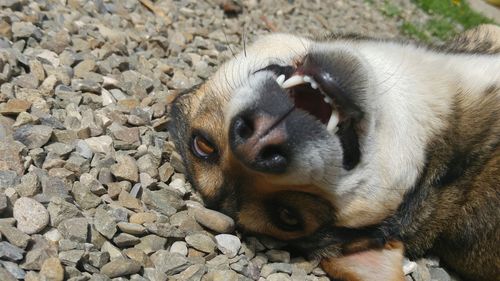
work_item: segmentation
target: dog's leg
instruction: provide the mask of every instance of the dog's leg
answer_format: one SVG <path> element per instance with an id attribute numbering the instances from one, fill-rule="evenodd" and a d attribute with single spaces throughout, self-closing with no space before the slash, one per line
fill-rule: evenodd
<path id="1" fill-rule="evenodd" d="M 326 258 L 321 261 L 321 265 L 324 270 L 331 278 L 346 281 L 369 281 L 373 280 L 400 281 L 404 281 L 404 274 L 402 268 L 404 247 L 402 243 L 398 241 L 387 242 L 383 249 L 376 249 L 359 252 L 339 257 L 330 258 Z"/>

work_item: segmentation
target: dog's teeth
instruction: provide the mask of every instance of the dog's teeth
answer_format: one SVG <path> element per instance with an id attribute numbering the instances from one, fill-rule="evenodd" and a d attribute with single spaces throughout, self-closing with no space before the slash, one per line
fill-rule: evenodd
<path id="1" fill-rule="evenodd" d="M 333 100 L 329 97 L 328 96 L 324 96 L 324 100 L 326 102 L 324 103 L 333 104 Z"/>
<path id="2" fill-rule="evenodd" d="M 339 117 L 338 112 L 334 111 L 332 111 L 332 113 L 328 122 L 327 127 L 327 131 L 328 131 L 333 134 L 336 133 L 338 122 L 339 124 Z"/>
<path id="3" fill-rule="evenodd" d="M 311 87 L 311 88 L 316 89 L 318 89 L 318 84 L 312 77 L 305 75 L 303 78 L 304 82 L 309 83 Z"/>
<path id="4" fill-rule="evenodd" d="M 283 86 L 283 84 L 285 81 L 285 76 L 286 75 L 282 74 L 276 78 L 276 83 L 277 81 L 278 85 Z"/>
<path id="5" fill-rule="evenodd" d="M 295 86 L 298 85 L 305 83 L 304 79 L 304 76 L 299 75 L 295 75 L 291 77 L 290 78 L 283 82 L 282 87 L 285 88 L 290 88 Z"/>

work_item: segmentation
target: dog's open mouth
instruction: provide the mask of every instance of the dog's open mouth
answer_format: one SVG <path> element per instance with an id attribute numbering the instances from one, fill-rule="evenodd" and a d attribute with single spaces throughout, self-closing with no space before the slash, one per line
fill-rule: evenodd
<path id="1" fill-rule="evenodd" d="M 338 131 L 339 117 L 339 113 L 332 98 L 327 95 L 320 87 L 318 83 L 310 76 L 298 74 L 294 74 L 286 80 L 285 74 L 282 74 L 277 77 L 276 81 L 282 88 L 286 89 L 289 95 L 294 99 L 294 103 L 296 107 L 305 111 L 314 116 L 327 126 L 327 131 L 333 134 Z"/>
<path id="2" fill-rule="evenodd" d="M 355 167 L 360 159 L 360 154 L 358 136 L 355 126 L 363 117 L 363 113 L 356 103 L 353 102 L 348 94 L 339 87 L 339 82 L 336 77 L 327 71 L 312 64 L 301 63 L 299 66 L 283 66 L 272 64 L 258 71 L 272 71 L 275 75 L 276 83 L 292 98 L 295 107 L 308 113 L 323 123 L 330 134 L 338 136 L 341 142 L 344 154 L 343 161 L 343 165 L 345 169 L 349 170 Z"/>
<path id="3" fill-rule="evenodd" d="M 341 112 L 332 97 L 332 94 L 328 94 L 312 76 L 304 74 L 296 68 L 291 66 L 281 66 L 272 64 L 258 71 L 268 70 L 272 71 L 276 76 L 276 81 L 278 85 L 280 85 L 293 100 L 296 108 L 306 111 L 326 125 L 327 132 L 334 134 L 338 131 L 342 116 Z"/>

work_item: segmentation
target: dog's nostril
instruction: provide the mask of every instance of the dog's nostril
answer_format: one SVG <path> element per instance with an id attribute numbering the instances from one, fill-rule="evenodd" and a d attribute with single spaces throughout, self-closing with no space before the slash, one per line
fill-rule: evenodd
<path id="1" fill-rule="evenodd" d="M 276 145 L 270 145 L 263 148 L 259 155 L 259 158 L 257 162 L 258 166 L 259 166 L 269 172 L 279 173 L 285 171 L 287 164 L 287 159 L 285 155 L 280 146 Z"/>
<path id="2" fill-rule="evenodd" d="M 234 131 L 237 136 L 245 140 L 251 137 L 254 132 L 253 124 L 246 119 L 242 117 L 236 119 L 233 126 L 234 126 Z"/>

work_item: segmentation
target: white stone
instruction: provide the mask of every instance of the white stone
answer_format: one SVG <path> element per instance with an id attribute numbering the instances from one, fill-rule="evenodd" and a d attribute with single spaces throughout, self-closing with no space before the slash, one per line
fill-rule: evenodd
<path id="1" fill-rule="evenodd" d="M 224 254 L 230 258 L 232 258 L 237 255 L 238 252 L 241 246 L 241 242 L 240 239 L 236 236 L 229 234 L 220 234 L 215 236 L 215 239 L 217 244 L 217 248 Z"/>
<path id="2" fill-rule="evenodd" d="M 54 228 L 46 232 L 43 236 L 49 241 L 53 242 L 57 242 L 61 240 L 62 238 L 62 236 L 58 229 Z"/>
<path id="3" fill-rule="evenodd" d="M 176 241 L 171 245 L 170 252 L 173 253 L 178 253 L 184 256 L 187 256 L 188 252 L 187 246 L 186 242 L 182 241 Z"/>
<path id="4" fill-rule="evenodd" d="M 85 139 L 85 141 L 92 151 L 92 152 L 97 153 L 102 153 L 106 154 L 110 152 L 111 151 L 112 143 L 113 142 L 111 137 L 109 136 L 99 136 L 101 137 L 96 137 Z"/>
<path id="5" fill-rule="evenodd" d="M 13 209 L 13 216 L 17 221 L 17 228 L 23 232 L 27 234 L 31 234 L 38 233 L 48 225 L 49 221 L 49 214 L 45 207 L 40 203 L 33 199 L 26 197 L 20 197 L 15 203 Z"/>

